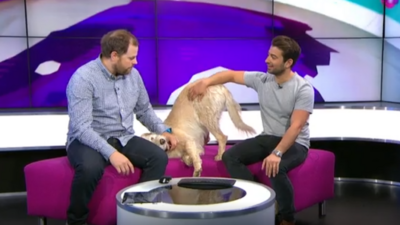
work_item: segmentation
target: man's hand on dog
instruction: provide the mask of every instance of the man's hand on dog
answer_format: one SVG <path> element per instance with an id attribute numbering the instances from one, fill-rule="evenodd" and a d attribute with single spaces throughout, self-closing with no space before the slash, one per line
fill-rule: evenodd
<path id="1" fill-rule="evenodd" d="M 166 138 L 167 138 L 169 145 L 169 149 L 167 150 L 174 150 L 179 142 L 177 138 L 175 137 L 176 136 L 167 132 L 164 132 L 162 135 Z"/>
<path id="2" fill-rule="evenodd" d="M 134 167 L 133 165 L 128 158 L 119 152 L 117 151 L 115 151 L 115 152 L 111 154 L 110 159 L 109 157 L 110 162 L 118 172 L 119 174 L 128 175 L 131 173 L 134 173 Z"/>
<path id="3" fill-rule="evenodd" d="M 271 176 L 274 177 L 278 174 L 279 170 L 279 165 L 281 161 L 281 158 L 273 154 L 271 154 L 265 158 L 262 165 L 262 170 L 266 169 L 265 170 L 266 174 L 270 179 Z"/>
<path id="4" fill-rule="evenodd" d="M 188 97 L 191 102 L 197 98 L 199 101 L 203 98 L 208 86 L 206 82 L 205 78 L 198 80 L 189 85 L 188 92 Z"/>

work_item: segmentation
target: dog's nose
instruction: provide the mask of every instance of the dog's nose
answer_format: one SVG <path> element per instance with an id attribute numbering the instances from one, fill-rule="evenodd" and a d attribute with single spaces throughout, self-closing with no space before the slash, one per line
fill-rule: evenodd
<path id="1" fill-rule="evenodd" d="M 161 145 L 165 144 L 166 140 L 165 142 L 165 139 L 160 139 L 160 143 Z"/>

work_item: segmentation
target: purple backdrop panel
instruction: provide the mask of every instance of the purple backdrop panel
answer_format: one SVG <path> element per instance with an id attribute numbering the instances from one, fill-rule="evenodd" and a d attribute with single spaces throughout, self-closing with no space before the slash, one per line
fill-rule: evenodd
<path id="1" fill-rule="evenodd" d="M 80 38 L 85 37 L 97 37 L 99 38 L 109 31 L 116 29 L 128 29 L 138 37 L 146 37 L 155 38 L 155 1 L 131 1 L 129 4 L 113 7 L 96 14 L 66 29 L 51 33 L 53 37 L 76 37 Z M 37 25 L 30 27 L 28 22 L 29 36 L 47 36 L 46 29 L 40 30 Z M 27 14 L 29 19 L 35 16 L 28 10 Z M 65 14 L 73 15 L 77 12 L 66 12 Z M 90 8 L 90 2 L 85 6 Z M 58 17 L 53 20 L 60 20 Z M 102 4 L 101 0 L 98 4 Z M 44 25 L 47 21 L 43 21 Z"/>
<path id="2" fill-rule="evenodd" d="M 157 1 L 158 37 L 196 38 L 260 38 L 271 37 L 273 28 L 272 3 L 265 0 L 266 13 L 261 13 L 238 8 L 204 3 L 173 1 Z"/>
<path id="3" fill-rule="evenodd" d="M 262 71 L 266 71 L 267 66 L 265 62 L 269 50 L 271 39 L 267 39 L 263 40 L 259 39 L 219 40 L 195 40 L 159 40 L 158 45 L 158 71 L 159 87 L 158 91 L 160 104 L 166 104 L 172 92 L 189 82 L 193 75 L 218 67 L 222 67 L 235 70 Z M 330 61 L 330 54 L 335 51 L 312 38 L 306 38 L 297 40 L 304 51 L 293 69 L 301 76 L 309 75 L 313 77 L 318 76 L 317 65 L 329 65 Z M 315 89 L 315 102 L 325 102 L 318 90 Z M 253 103 L 258 101 L 256 100 L 247 103 Z"/>
<path id="4" fill-rule="evenodd" d="M 159 40 L 158 46 L 159 68 L 158 72 L 159 82 L 159 98 L 160 104 L 166 104 L 172 92 L 188 82 L 193 75 L 218 67 L 223 67 L 236 70 L 255 70 L 266 71 L 266 65 L 265 60 L 268 54 L 270 40 L 250 39 L 244 40 Z"/>
<path id="5" fill-rule="evenodd" d="M 29 90 L 29 82 L 28 69 L 27 52 L 25 51 L 27 44 L 26 38 L 10 38 L 0 37 L 1 46 L 3 46 L 0 55 L 0 108 L 25 108 L 30 107 Z M 13 54 L 15 51 L 16 55 Z"/>
<path id="6" fill-rule="evenodd" d="M 73 73 L 81 66 L 86 63 L 97 58 L 101 52 L 100 39 L 59 39 L 49 38 L 43 39 L 31 38 L 29 41 L 31 46 L 30 51 L 30 62 L 32 90 L 32 103 L 33 107 L 65 107 L 67 104 L 65 91 L 68 82 Z M 137 68 L 141 74 L 149 94 L 150 100 L 154 103 L 157 98 L 156 62 L 155 43 L 154 39 L 139 39 L 139 51 Z"/>

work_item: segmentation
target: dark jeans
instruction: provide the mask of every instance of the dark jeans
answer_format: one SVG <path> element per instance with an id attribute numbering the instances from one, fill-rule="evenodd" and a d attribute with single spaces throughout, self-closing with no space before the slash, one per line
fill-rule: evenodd
<path id="1" fill-rule="evenodd" d="M 233 146 L 225 152 L 222 157 L 222 160 L 226 167 L 228 172 L 232 178 L 254 181 L 254 177 L 250 171 L 246 166 L 258 162 L 262 161 L 274 150 L 281 140 L 281 137 L 266 135 L 259 135 L 254 138 L 248 139 Z M 288 178 L 287 173 L 292 169 L 304 162 L 308 154 L 308 149 L 304 146 L 297 143 L 290 147 L 282 157 L 279 167 L 279 172 L 275 177 L 271 177 L 270 179 L 272 187 L 276 193 L 276 200 L 278 204 L 278 209 L 279 219 L 290 222 L 294 221 L 294 215 L 295 213 L 293 188 L 291 182 Z"/>
<path id="2" fill-rule="evenodd" d="M 105 167 L 111 164 L 109 161 L 105 160 L 102 154 L 76 140 L 71 143 L 68 149 L 67 154 L 70 164 L 74 167 L 75 173 L 72 183 L 70 198 L 70 204 L 67 213 L 67 221 L 69 225 L 80 225 L 85 223 L 89 212 L 88 208 L 88 204 L 92 196 L 99 181 L 102 177 Z M 154 144 L 144 139 L 135 136 L 131 139 L 124 148 L 117 138 L 110 138 L 107 142 L 117 150 L 126 156 L 132 163 L 136 167 L 140 168 L 142 171 L 141 177 L 139 182 L 141 182 L 159 179 L 164 175 L 168 159 L 166 153 Z"/>

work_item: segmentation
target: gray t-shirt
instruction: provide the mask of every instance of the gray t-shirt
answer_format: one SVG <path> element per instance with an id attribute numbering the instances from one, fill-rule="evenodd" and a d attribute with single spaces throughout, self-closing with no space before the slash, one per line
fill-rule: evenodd
<path id="1" fill-rule="evenodd" d="M 245 72 L 244 79 L 246 86 L 254 89 L 258 93 L 260 109 L 263 126 L 263 134 L 282 137 L 290 126 L 291 122 L 291 116 L 294 110 L 303 110 L 307 111 L 311 114 L 313 112 L 314 104 L 314 91 L 312 85 L 306 80 L 297 74 L 296 74 L 288 81 L 280 85 L 275 80 L 275 76 L 271 74 L 260 72 Z M 310 140 L 309 123 L 307 122 L 296 139 L 296 142 L 308 148 L 310 145 Z"/>

